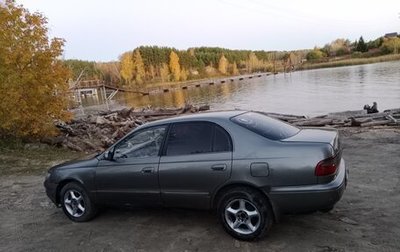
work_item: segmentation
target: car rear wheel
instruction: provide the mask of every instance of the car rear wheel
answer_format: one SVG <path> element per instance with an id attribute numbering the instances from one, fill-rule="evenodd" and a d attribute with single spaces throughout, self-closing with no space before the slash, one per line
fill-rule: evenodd
<path id="1" fill-rule="evenodd" d="M 89 220 L 93 218 L 96 214 L 96 206 L 92 202 L 90 198 L 87 194 L 83 187 L 77 183 L 73 182 L 65 185 L 62 189 L 60 195 L 60 199 L 63 210 L 67 217 L 72 220 L 78 222 L 84 222 Z"/>
<path id="2" fill-rule="evenodd" d="M 262 236 L 269 230 L 273 222 L 272 211 L 266 198 L 260 192 L 244 187 L 239 187 L 232 189 L 223 195 L 219 201 L 218 208 L 218 213 L 224 228 L 229 234 L 238 239 L 243 240 L 253 240 Z"/>

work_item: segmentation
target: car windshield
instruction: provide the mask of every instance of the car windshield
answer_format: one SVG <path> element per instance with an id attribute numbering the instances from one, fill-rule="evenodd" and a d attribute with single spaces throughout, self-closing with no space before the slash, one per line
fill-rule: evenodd
<path id="1" fill-rule="evenodd" d="M 231 118 L 233 122 L 254 132 L 267 138 L 273 140 L 280 140 L 288 138 L 298 133 L 299 129 L 298 128 L 281 121 L 256 112 L 247 112 Z"/>

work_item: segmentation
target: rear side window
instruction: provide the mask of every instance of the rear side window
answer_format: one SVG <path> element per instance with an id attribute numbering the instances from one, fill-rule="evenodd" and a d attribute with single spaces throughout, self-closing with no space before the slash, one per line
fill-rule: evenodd
<path id="1" fill-rule="evenodd" d="M 166 155 L 168 156 L 183 155 L 216 152 L 230 151 L 232 147 L 230 137 L 227 132 L 220 127 L 212 123 L 204 122 L 192 122 L 188 123 L 179 123 L 173 124 L 170 130 L 167 142 Z"/>
<path id="2" fill-rule="evenodd" d="M 253 112 L 247 112 L 231 118 L 231 121 L 260 135 L 272 140 L 280 140 L 288 138 L 298 133 L 299 129 L 298 128 L 278 120 L 259 113 Z"/>
<path id="3" fill-rule="evenodd" d="M 214 143 L 213 146 L 213 152 L 222 152 L 231 151 L 231 142 L 230 137 L 226 131 L 219 126 L 215 125 Z"/>

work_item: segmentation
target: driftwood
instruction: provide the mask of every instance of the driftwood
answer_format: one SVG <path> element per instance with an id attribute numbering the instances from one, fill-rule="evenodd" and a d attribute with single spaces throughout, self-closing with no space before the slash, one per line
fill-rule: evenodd
<path id="1" fill-rule="evenodd" d="M 50 145 L 61 146 L 76 151 L 86 151 L 90 152 L 97 151 L 102 151 L 124 136 L 133 129 L 147 122 L 187 113 L 196 113 L 200 111 L 205 111 L 211 109 L 208 105 L 197 107 L 188 104 L 181 108 L 165 109 L 146 109 L 136 110 L 132 108 L 125 108 L 121 110 L 101 112 L 95 115 L 89 115 L 85 117 L 74 119 L 69 122 L 56 121 L 55 125 L 60 131 L 60 135 L 52 138 L 45 138 L 41 141 Z"/>
<path id="2" fill-rule="evenodd" d="M 270 116 L 293 124 L 297 126 L 308 126 L 319 127 L 323 126 L 338 127 L 370 127 L 374 126 L 395 125 L 400 125 L 400 109 L 390 109 L 380 113 L 375 113 L 367 114 L 366 110 L 351 111 L 347 111 L 318 116 L 311 118 L 302 117 L 298 116 L 269 113 L 262 113 Z"/>
<path id="3" fill-rule="evenodd" d="M 124 136 L 133 129 L 147 122 L 187 113 L 196 113 L 200 111 L 205 111 L 211 109 L 208 105 L 197 107 L 190 105 L 186 105 L 182 108 L 164 109 L 140 109 L 126 108 L 121 110 L 102 112 L 95 115 L 90 115 L 82 118 L 74 119 L 68 123 L 60 121 L 55 122 L 56 127 L 60 130 L 60 135 L 53 138 L 46 138 L 41 141 L 51 145 L 61 146 L 76 151 L 85 151 L 89 152 L 98 151 L 102 151 Z M 260 112 L 271 117 L 302 127 L 322 127 L 326 126 L 333 127 L 367 127 L 391 125 L 400 125 L 400 109 L 392 109 L 379 113 L 367 114 L 366 111 L 348 111 L 337 113 L 332 113 L 310 118 L 304 116 L 284 114 Z"/>

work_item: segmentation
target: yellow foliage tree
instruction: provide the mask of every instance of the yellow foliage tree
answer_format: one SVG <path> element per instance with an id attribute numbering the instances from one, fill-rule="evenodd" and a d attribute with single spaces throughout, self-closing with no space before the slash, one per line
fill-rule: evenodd
<path id="1" fill-rule="evenodd" d="M 136 83 L 140 85 L 144 83 L 143 82 L 145 77 L 145 70 L 143 60 L 141 56 L 140 51 L 137 49 L 136 49 L 133 54 L 133 63 L 134 67 L 135 79 Z"/>
<path id="2" fill-rule="evenodd" d="M 182 68 L 181 72 L 181 76 L 180 77 L 181 81 L 186 81 L 188 77 L 188 73 L 189 74 L 187 70 L 184 68 Z"/>
<path id="3" fill-rule="evenodd" d="M 120 72 L 121 76 L 128 85 L 130 84 L 133 78 L 134 72 L 134 68 L 133 57 L 132 52 L 127 52 L 123 54 L 122 54 L 120 58 L 120 68 L 121 66 Z"/>
<path id="4" fill-rule="evenodd" d="M 234 62 L 232 66 L 232 75 L 238 75 L 239 73 L 236 62 Z"/>
<path id="5" fill-rule="evenodd" d="M 115 83 L 119 84 L 123 78 L 122 77 L 120 71 L 121 66 L 120 62 L 97 62 L 95 66 L 101 73 L 102 79 L 109 83 Z"/>
<path id="6" fill-rule="evenodd" d="M 173 51 L 171 51 L 170 56 L 170 60 L 169 64 L 170 70 L 173 76 L 175 82 L 180 80 L 181 68 L 180 70 L 179 58 L 177 54 Z"/>
<path id="7" fill-rule="evenodd" d="M 164 63 L 163 63 L 160 69 L 160 73 L 161 81 L 164 82 L 169 81 L 169 74 L 170 74 L 168 65 Z"/>
<path id="8" fill-rule="evenodd" d="M 223 74 L 227 74 L 227 70 L 229 62 L 228 61 L 223 54 L 222 54 L 219 60 L 218 68 L 219 72 Z"/>
<path id="9" fill-rule="evenodd" d="M 47 19 L 39 13 L 31 13 L 26 9 L 11 0 L 7 0 L 0 5 L 0 112 L 0 135 L 27 138 L 38 138 L 55 133 L 54 119 L 67 120 L 72 116 L 66 110 L 68 101 L 67 97 L 69 72 L 59 59 L 63 51 L 64 40 L 59 38 L 48 39 Z"/>
<path id="10" fill-rule="evenodd" d="M 248 71 L 249 73 L 253 72 L 258 65 L 259 65 L 259 61 L 257 57 L 254 52 L 252 52 L 249 54 L 249 58 L 247 63 Z"/>

